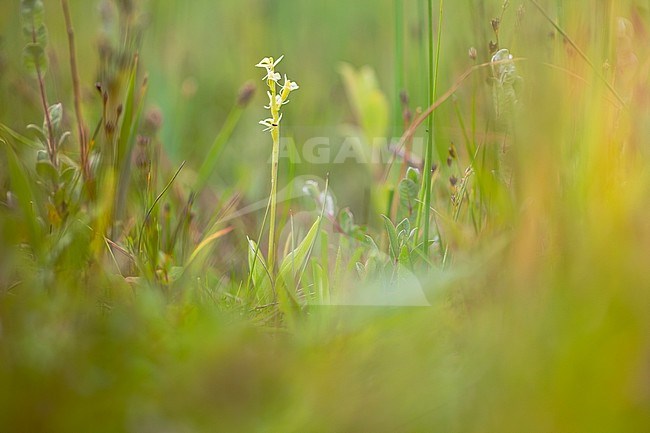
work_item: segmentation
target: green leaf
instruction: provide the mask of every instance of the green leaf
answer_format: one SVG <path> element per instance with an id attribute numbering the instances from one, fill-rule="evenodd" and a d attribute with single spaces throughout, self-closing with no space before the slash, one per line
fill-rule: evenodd
<path id="1" fill-rule="evenodd" d="M 36 141 L 29 138 L 15 131 L 6 125 L 0 123 L 0 131 L 5 132 L 9 136 L 16 142 L 26 146 L 34 150 L 44 149 L 44 147 L 40 141 Z"/>
<path id="2" fill-rule="evenodd" d="M 358 277 L 363 281 L 366 279 L 367 275 L 367 273 L 364 264 L 360 262 L 356 262 L 355 264 L 355 268 L 357 272 Z"/>
<path id="3" fill-rule="evenodd" d="M 43 13 L 43 0 L 21 0 L 21 14 L 24 19 L 27 19 L 31 18 L 33 14 L 38 13 Z"/>
<path id="4" fill-rule="evenodd" d="M 117 165 L 115 169 L 119 174 L 115 215 L 122 216 L 126 205 L 126 199 L 131 173 L 131 157 L 136 140 L 137 132 L 144 106 L 144 98 L 146 91 L 146 86 L 143 85 L 140 90 L 140 98 L 136 98 L 136 86 L 138 66 L 137 56 L 133 63 L 129 80 L 120 129 L 117 145 L 117 151 L 115 161 Z"/>
<path id="5" fill-rule="evenodd" d="M 340 211 L 338 217 L 338 223 L 343 233 L 348 234 L 352 234 L 355 227 L 354 221 L 354 217 L 352 213 L 349 208 L 345 208 Z"/>
<path id="6" fill-rule="evenodd" d="M 117 152 L 116 161 L 119 168 L 126 163 L 129 153 L 128 151 L 134 135 L 133 126 L 137 119 L 134 118 L 134 113 L 136 109 L 136 88 L 138 64 L 136 60 L 132 66 L 126 93 L 125 97 L 124 108 L 122 116 L 122 123 L 120 127 L 120 131 L 117 144 Z"/>
<path id="7" fill-rule="evenodd" d="M 379 264 L 377 256 L 370 256 L 367 260 L 364 266 L 365 274 L 365 278 L 368 279 L 370 278 L 375 281 L 381 280 L 382 268 Z"/>
<path id="8" fill-rule="evenodd" d="M 401 240 L 408 239 L 409 234 L 411 230 L 410 226 L 410 222 L 408 218 L 404 218 L 396 227 L 396 230 L 398 234 L 398 238 Z"/>
<path id="9" fill-rule="evenodd" d="M 77 172 L 77 169 L 74 167 L 69 167 L 64 169 L 63 168 L 61 175 L 60 174 L 60 179 L 63 185 L 69 185 L 74 179 Z"/>
<path id="10" fill-rule="evenodd" d="M 321 217 L 318 217 L 304 238 L 299 245 L 284 258 L 280 266 L 278 274 L 278 279 L 286 283 L 289 281 L 289 277 L 300 278 L 304 269 L 305 263 L 312 249 L 318 233 L 320 225 Z"/>
<path id="11" fill-rule="evenodd" d="M 47 152 L 44 150 L 39 150 L 36 154 L 36 160 L 38 161 L 42 161 L 49 160 L 49 156 Z"/>
<path id="12" fill-rule="evenodd" d="M 287 326 L 291 329 L 295 329 L 296 323 L 296 319 L 300 313 L 300 305 L 294 294 L 287 289 L 284 285 L 280 284 L 277 290 L 277 295 L 278 307 L 283 316 Z"/>
<path id="13" fill-rule="evenodd" d="M 412 167 L 408 167 L 406 175 L 405 178 L 410 180 L 412 181 L 418 185 L 420 184 L 420 178 L 421 180 L 420 171 L 416 168 Z"/>
<path id="14" fill-rule="evenodd" d="M 305 237 L 296 248 L 285 257 L 280 265 L 276 281 L 276 290 L 279 310 L 284 314 L 285 319 L 290 327 L 295 324 L 295 319 L 300 311 L 300 305 L 296 296 L 295 291 L 292 287 L 296 280 L 300 280 L 303 274 L 307 264 L 307 260 L 312 250 L 320 228 L 321 217 L 318 217 L 310 229 Z"/>
<path id="15" fill-rule="evenodd" d="M 48 109 L 49 116 L 53 129 L 55 133 L 59 130 L 63 115 L 63 108 L 61 103 L 51 105 Z M 47 131 L 47 121 L 48 120 L 44 119 L 43 126 L 43 131 Z"/>
<path id="16" fill-rule="evenodd" d="M 71 134 L 69 131 L 64 131 L 59 138 L 57 148 L 62 148 L 66 140 Z"/>
<path id="17" fill-rule="evenodd" d="M 413 180 L 411 176 L 407 172 L 407 176 L 399 182 L 399 216 L 412 217 L 417 207 L 417 202 L 419 190 L 419 183 Z"/>
<path id="18" fill-rule="evenodd" d="M 36 165 L 36 171 L 40 177 L 44 180 L 49 182 L 53 185 L 57 185 L 59 178 L 59 174 L 57 170 L 48 158 L 45 160 L 37 160 Z"/>
<path id="19" fill-rule="evenodd" d="M 20 15 L 24 34 L 28 39 L 32 39 L 32 29 L 38 29 L 44 25 L 44 6 L 42 0 L 21 0 Z"/>
<path id="20" fill-rule="evenodd" d="M 44 50 L 42 46 L 36 43 L 28 43 L 23 50 L 23 65 L 28 72 L 33 76 L 37 76 L 38 72 L 42 75 L 47 71 L 47 62 Z"/>
<path id="21" fill-rule="evenodd" d="M 368 249 L 369 247 L 369 252 L 372 254 L 379 252 L 379 248 L 374 240 L 370 235 L 364 234 L 364 235 L 361 239 L 362 244 L 364 244 Z"/>
<path id="22" fill-rule="evenodd" d="M 409 249 L 407 245 L 402 245 L 400 252 L 399 259 L 399 265 L 400 267 L 404 267 L 412 272 L 413 268 L 411 258 L 411 254 Z"/>
<path id="23" fill-rule="evenodd" d="M 28 178 L 26 169 L 22 165 L 17 155 L 12 147 L 5 141 L 0 138 L 0 142 L 4 144 L 8 161 L 9 175 L 12 191 L 17 198 L 26 223 L 32 247 L 36 250 L 40 250 L 41 232 L 37 214 L 35 208 L 37 202 L 35 198 L 29 178 Z"/>
<path id="24" fill-rule="evenodd" d="M 30 43 L 34 43 L 43 47 L 46 47 L 48 42 L 48 34 L 47 27 L 42 23 L 37 26 L 33 27 L 31 23 L 23 26 L 23 35 Z"/>
<path id="25" fill-rule="evenodd" d="M 272 297 L 271 282 L 269 277 L 267 265 L 258 245 L 254 240 L 247 238 L 248 244 L 248 259 L 249 271 L 251 274 L 251 280 L 259 297 L 265 300 L 269 300 Z"/>
<path id="26" fill-rule="evenodd" d="M 169 278 L 170 282 L 174 282 L 179 280 L 183 275 L 185 268 L 181 266 L 172 266 L 170 270 L 169 271 Z"/>
<path id="27" fill-rule="evenodd" d="M 392 260 L 396 262 L 398 259 L 400 248 L 397 231 L 395 227 L 390 219 L 384 215 L 382 215 L 386 231 L 387 231 L 389 244 L 389 253 Z"/>
<path id="28" fill-rule="evenodd" d="M 53 201 L 55 206 L 60 208 L 67 201 L 67 197 L 66 190 L 62 188 L 60 188 L 55 191 L 53 198 Z"/>
<path id="29" fill-rule="evenodd" d="M 313 288 L 314 292 L 311 298 L 318 304 L 329 304 L 330 300 L 329 291 L 329 283 L 328 276 L 321 265 L 315 261 L 312 261 L 313 284 Z"/>

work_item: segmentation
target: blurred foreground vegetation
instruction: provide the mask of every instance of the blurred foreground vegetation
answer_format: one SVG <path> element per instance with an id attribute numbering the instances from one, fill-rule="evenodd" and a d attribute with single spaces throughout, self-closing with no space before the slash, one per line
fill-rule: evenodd
<path id="1" fill-rule="evenodd" d="M 64 11 L 67 1 L 10 0 L 0 7 L 0 431 L 186 432 L 201 431 L 308 431 L 643 432 L 650 426 L 650 140 L 650 2 L 643 0 L 472 0 L 443 2 L 442 28 L 437 29 L 440 2 L 420 0 L 293 1 L 69 1 L 74 32 L 73 68 Z M 253 66 L 264 57 L 286 55 L 278 67 L 301 85 L 283 111 L 279 180 L 277 266 L 267 265 L 271 137 L 258 123 L 268 100 L 262 71 Z M 423 174 L 423 150 L 428 138 L 426 111 L 431 99 L 441 101 L 432 121 L 433 171 Z M 436 96 L 431 98 L 428 52 L 438 50 Z M 314 162 L 307 151 L 314 136 L 330 157 Z M 428 7 L 433 9 L 434 46 L 428 46 Z M 424 212 L 421 196 L 430 179 L 430 212 Z M 397 155 L 389 162 L 371 160 L 380 152 Z M 429 239 L 423 238 L 423 214 L 431 226 Z"/>

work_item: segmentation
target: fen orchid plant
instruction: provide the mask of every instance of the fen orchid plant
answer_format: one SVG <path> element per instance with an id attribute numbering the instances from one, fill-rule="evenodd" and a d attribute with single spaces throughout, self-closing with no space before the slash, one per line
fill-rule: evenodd
<path id="1" fill-rule="evenodd" d="M 297 83 L 288 79 L 285 73 L 282 85 L 281 83 L 283 76 L 274 69 L 285 56 L 280 56 L 276 61 L 273 57 L 266 57 L 254 66 L 265 69 L 266 74 L 262 79 L 266 81 L 268 88 L 267 94 L 269 99 L 269 104 L 264 107 L 270 111 L 270 117 L 259 122 L 265 129 L 271 133 L 273 143 L 272 154 L 271 189 L 269 231 L 268 256 L 267 260 L 269 269 L 273 269 L 275 260 L 275 244 L 277 193 L 277 182 L 279 161 L 280 133 L 280 124 L 282 117 L 281 108 L 289 102 L 289 96 L 291 92 L 297 90 L 299 87 Z"/>

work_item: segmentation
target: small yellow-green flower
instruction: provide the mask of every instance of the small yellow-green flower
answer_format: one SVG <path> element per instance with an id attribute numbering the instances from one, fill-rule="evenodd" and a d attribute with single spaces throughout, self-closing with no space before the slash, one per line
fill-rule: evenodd
<path id="1" fill-rule="evenodd" d="M 273 103 L 273 97 L 271 93 L 272 92 L 267 91 L 267 95 L 269 98 L 269 105 L 263 107 L 266 109 L 270 109 Z M 284 101 L 284 103 L 281 99 L 281 95 L 275 95 L 275 101 L 277 105 L 283 105 L 287 103 L 289 101 Z"/>
<path id="2" fill-rule="evenodd" d="M 259 122 L 259 124 L 265 126 L 266 128 L 262 131 L 266 132 L 278 127 L 278 123 L 275 122 L 273 118 L 268 118 Z M 280 114 L 278 119 L 277 122 L 281 121 L 282 115 L 283 114 Z"/>
<path id="3" fill-rule="evenodd" d="M 289 96 L 291 92 L 299 89 L 299 85 L 295 82 L 290 80 L 285 73 L 284 78 L 284 82 L 278 90 L 282 75 L 274 70 L 284 56 L 280 56 L 276 61 L 273 57 L 266 57 L 254 66 L 266 69 L 266 74 L 263 79 L 267 81 L 268 88 L 267 95 L 269 99 L 269 103 L 264 108 L 270 110 L 271 117 L 258 122 L 265 127 L 264 131 L 271 131 L 273 135 L 279 133 L 279 126 L 282 115 L 280 112 L 282 106 L 289 102 Z"/>
<path id="4" fill-rule="evenodd" d="M 266 69 L 267 74 L 262 80 L 268 80 L 273 81 L 277 83 L 281 78 L 280 74 L 274 71 L 275 68 L 283 58 L 285 56 L 281 55 L 278 59 L 274 61 L 272 57 L 266 57 L 254 66 Z"/>
<path id="5" fill-rule="evenodd" d="M 281 91 L 279 100 L 281 105 L 286 104 L 288 101 L 288 97 L 291 91 L 293 91 L 299 89 L 298 83 L 290 81 L 285 74 L 284 79 L 285 81 Z"/>

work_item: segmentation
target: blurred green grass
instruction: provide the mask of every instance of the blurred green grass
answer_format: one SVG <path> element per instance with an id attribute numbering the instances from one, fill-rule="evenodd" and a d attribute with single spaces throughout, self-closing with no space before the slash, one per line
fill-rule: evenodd
<path id="1" fill-rule="evenodd" d="M 502 44 L 526 60 L 516 64 L 525 81 L 525 111 L 515 130 L 516 147 L 503 159 L 515 178 L 502 198 L 495 187 L 484 232 L 473 234 L 469 217 L 447 229 L 455 256 L 449 268 L 438 267 L 421 279 L 431 308 L 307 307 L 309 315 L 291 330 L 272 326 L 273 321 L 217 294 L 193 288 L 175 296 L 132 284 L 110 271 L 37 269 L 22 246 L 19 217 L 2 215 L 0 265 L 3 286 L 18 272 L 21 284 L 5 286 L 0 293 L 0 431 L 310 431 L 643 432 L 650 424 L 650 280 L 647 263 L 650 252 L 647 102 L 641 92 L 625 111 L 616 111 L 598 77 L 601 72 L 623 93 L 625 88 L 603 64 L 616 65 L 615 17 L 638 12 L 637 35 L 643 42 L 642 25 L 648 25 L 648 1 L 540 2 L 550 11 L 564 4 L 560 22 L 598 68 L 596 73 L 585 65 L 528 1 L 512 2 L 501 26 Z M 250 79 L 262 84 L 254 64 L 265 55 L 288 55 L 281 65 L 302 85 L 286 112 L 287 134 L 324 130 L 340 135 L 339 124 L 355 122 L 338 71 L 340 61 L 374 67 L 382 91 L 393 96 L 393 2 L 362 0 L 352 2 L 152 0 L 141 58 L 150 80 L 148 104 L 160 106 L 165 120 L 160 138 L 175 165 L 187 158 L 196 169 L 235 101 L 241 84 Z M 251 202 L 267 195 L 269 140 L 257 126 L 265 99 L 260 90 L 222 154 L 214 187 L 241 190 Z M 466 54 L 471 45 L 479 49 L 479 61 L 486 61 L 491 18 L 499 14 L 502 1 L 446 2 L 440 87 L 444 92 L 472 62 Z M 17 0 L 1 4 L 0 120 L 18 130 L 41 119 L 31 82 L 23 77 Z M 96 40 L 99 23 L 97 2 L 73 2 L 73 12 L 86 99 L 91 106 L 97 71 Z M 46 4 L 52 66 L 47 82 L 51 100 L 71 105 L 64 26 L 56 2 Z M 482 70 L 456 92 L 456 102 L 469 123 L 472 94 L 478 97 L 477 135 L 485 146 L 498 149 L 503 138 L 490 123 L 490 87 Z M 304 164 L 299 172 L 320 175 L 332 170 L 331 184 L 340 206 L 352 205 L 358 215 L 360 189 L 375 185 L 366 168 L 353 164 L 320 167 Z M 414 106 L 423 106 L 426 96 L 417 31 L 417 2 L 407 2 L 407 84 Z M 462 140 L 453 104 L 446 103 L 437 115 L 437 137 L 444 147 Z M 208 285 L 212 272 L 230 273 L 236 290 L 236 271 L 199 269 L 196 286 Z M 445 213 L 448 179 L 440 179 L 435 206 Z M 647 63 L 648 46 L 635 47 L 641 66 Z M 641 68 L 636 77 L 640 91 L 647 85 L 647 70 Z M 524 25 L 515 28 L 517 7 L 525 5 Z M 84 255 L 71 250 L 67 265 L 83 263 Z M 543 63 L 558 65 L 584 78 L 584 82 Z M 358 281 L 339 283 L 356 289 Z"/>

